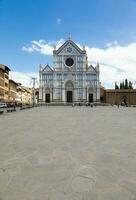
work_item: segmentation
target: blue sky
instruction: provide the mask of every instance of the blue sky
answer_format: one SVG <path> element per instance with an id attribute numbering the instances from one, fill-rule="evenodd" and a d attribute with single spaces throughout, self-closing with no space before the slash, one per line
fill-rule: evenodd
<path id="1" fill-rule="evenodd" d="M 91 48 L 91 47 L 105 50 L 108 44 L 116 43 L 122 47 L 136 42 L 136 0 L 0 0 L 0 63 L 10 66 L 13 71 L 28 72 L 36 72 L 38 63 L 51 63 L 51 55 L 45 55 L 38 52 L 31 52 L 22 51 L 22 47 L 29 45 L 33 41 L 45 40 L 48 44 L 49 41 L 58 41 L 62 38 L 66 39 L 70 31 L 73 39 L 80 44 L 84 44 Z"/>

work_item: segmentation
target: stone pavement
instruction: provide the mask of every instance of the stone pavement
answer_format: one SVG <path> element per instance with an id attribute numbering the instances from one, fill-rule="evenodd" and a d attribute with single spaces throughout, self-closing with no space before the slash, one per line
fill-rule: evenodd
<path id="1" fill-rule="evenodd" d="M 136 108 L 98 107 L 94 108 L 86 107 L 57 107 L 41 107 L 0 116 L 0 200 L 136 200 Z"/>

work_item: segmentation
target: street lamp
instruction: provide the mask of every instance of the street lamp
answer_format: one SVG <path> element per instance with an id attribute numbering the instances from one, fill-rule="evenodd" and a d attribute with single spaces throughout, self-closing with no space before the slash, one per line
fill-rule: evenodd
<path id="1" fill-rule="evenodd" d="M 33 95 L 32 93 L 33 97 L 32 98 L 33 100 L 33 108 L 35 104 L 35 88 L 36 78 L 34 77 L 32 77 L 33 87 L 32 91 Z"/>

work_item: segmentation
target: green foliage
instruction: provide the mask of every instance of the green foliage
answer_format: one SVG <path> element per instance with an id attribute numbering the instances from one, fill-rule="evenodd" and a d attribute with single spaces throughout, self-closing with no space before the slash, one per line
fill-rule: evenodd
<path id="1" fill-rule="evenodd" d="M 120 85 L 120 89 L 123 89 L 123 86 L 121 82 Z"/>
<path id="2" fill-rule="evenodd" d="M 119 88 L 116 82 L 115 83 L 115 89 L 133 89 L 133 85 L 131 81 L 128 82 L 128 80 L 126 78 L 125 81 L 120 82 Z"/>
<path id="3" fill-rule="evenodd" d="M 115 82 L 115 89 L 119 89 L 119 85 L 118 87 L 117 82 Z"/>
<path id="4" fill-rule="evenodd" d="M 124 89 L 125 88 L 125 84 L 123 80 L 122 85 L 122 89 Z"/>
<path id="5" fill-rule="evenodd" d="M 129 81 L 129 87 L 128 85 L 129 89 L 133 89 L 133 85 L 131 81 Z"/>
<path id="6" fill-rule="evenodd" d="M 126 78 L 125 81 L 124 89 L 129 89 L 128 82 L 128 80 Z"/>

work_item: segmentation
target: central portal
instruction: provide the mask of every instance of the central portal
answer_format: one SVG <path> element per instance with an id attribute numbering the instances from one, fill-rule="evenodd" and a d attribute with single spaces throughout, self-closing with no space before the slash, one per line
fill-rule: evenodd
<path id="1" fill-rule="evenodd" d="M 92 103 L 93 101 L 93 94 L 91 93 L 89 93 L 89 103 Z"/>
<path id="2" fill-rule="evenodd" d="M 50 103 L 50 94 L 46 94 L 46 103 Z"/>
<path id="3" fill-rule="evenodd" d="M 67 91 L 67 102 L 69 103 L 73 102 L 73 96 L 72 91 Z"/>
<path id="4" fill-rule="evenodd" d="M 69 80 L 68 82 L 67 80 L 65 87 L 66 91 L 65 96 L 66 94 L 66 102 L 68 103 L 72 103 L 74 99 L 74 86 L 71 80 Z"/>

